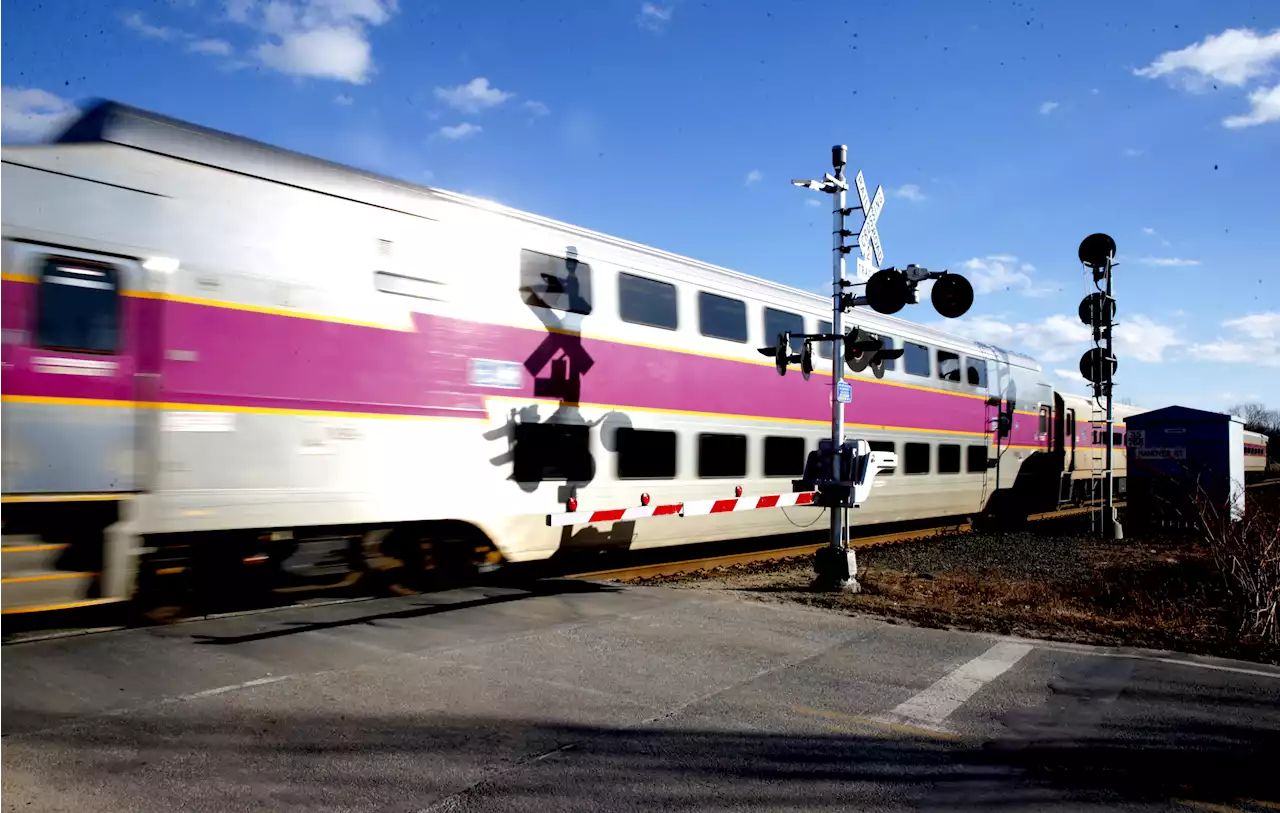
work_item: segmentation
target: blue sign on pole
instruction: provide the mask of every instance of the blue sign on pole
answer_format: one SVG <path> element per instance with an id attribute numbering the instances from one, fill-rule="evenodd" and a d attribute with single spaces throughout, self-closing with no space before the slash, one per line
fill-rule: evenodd
<path id="1" fill-rule="evenodd" d="M 836 386 L 836 398 L 839 403 L 850 403 L 852 395 L 852 388 L 850 384 L 843 380 L 838 380 Z"/>

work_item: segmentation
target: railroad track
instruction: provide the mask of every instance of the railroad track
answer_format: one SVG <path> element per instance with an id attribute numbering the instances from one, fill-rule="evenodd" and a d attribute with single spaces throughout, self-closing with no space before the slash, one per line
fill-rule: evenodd
<path id="1" fill-rule="evenodd" d="M 772 549 L 744 551 L 674 561 L 659 561 L 598 570 L 580 571 L 562 566 L 531 572 L 526 578 L 563 578 L 596 581 L 631 582 L 655 577 L 685 574 L 725 567 L 778 561 L 798 557 L 810 557 L 826 542 Z M 853 539 L 852 544 L 858 550 L 909 543 L 943 535 L 971 533 L 974 529 L 971 522 L 960 522 L 920 529 L 906 530 Z M 309 606 L 345 604 L 373 600 L 375 596 L 358 596 L 348 598 L 326 599 L 317 598 L 281 605 L 272 605 L 222 612 L 178 617 L 167 623 L 178 624 L 215 618 L 266 613 Z M 88 623 L 69 627 L 36 629 L 12 635 L 6 633 L 3 643 L 7 645 L 120 630 L 138 625 L 110 623 L 99 625 Z M 1081 515 L 1098 510 L 1100 506 L 1094 504 L 1032 515 L 1028 518 L 1032 523 Z M 1280 478 L 1250 484 L 1250 488 L 1280 485 Z M 1126 503 L 1119 501 L 1116 507 L 1123 507 Z"/>
<path id="2" fill-rule="evenodd" d="M 687 574 L 722 567 L 779 561 L 792 558 L 811 556 L 829 543 L 823 542 L 783 548 L 735 553 L 677 561 L 635 565 L 611 569 L 568 574 L 564 577 L 584 580 L 628 582 L 655 577 Z M 974 530 L 971 521 L 953 524 L 877 535 L 853 539 L 851 545 L 858 550 L 917 541 L 937 536 L 969 533 Z M 1028 520 L 1034 522 L 1077 516 L 1098 510 L 1100 506 L 1093 505 L 1029 515 Z M 1122 508 L 1126 503 L 1119 501 L 1115 505 Z"/>

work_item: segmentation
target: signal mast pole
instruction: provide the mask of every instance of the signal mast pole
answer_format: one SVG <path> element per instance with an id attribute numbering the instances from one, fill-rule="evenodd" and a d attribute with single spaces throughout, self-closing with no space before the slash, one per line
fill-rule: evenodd
<path id="1" fill-rule="evenodd" d="M 1106 415 L 1105 422 L 1106 427 L 1105 480 L 1104 510 L 1105 514 L 1104 532 L 1112 538 L 1121 539 L 1114 502 L 1114 417 L 1113 368 L 1109 363 L 1104 365 L 1103 372 L 1105 376 Z M 1106 316 L 1105 335 L 1105 359 L 1114 359 L 1113 346 L 1114 321 L 1111 307 L 1106 307 L 1103 312 Z M 1112 289 L 1112 260 L 1109 255 L 1105 260 L 1105 294 L 1107 303 L 1114 303 Z"/>
<path id="2" fill-rule="evenodd" d="M 818 550 L 815 562 L 819 582 L 840 589 L 858 592 L 856 553 L 849 545 L 849 510 L 869 497 L 876 471 L 895 468 L 898 460 L 894 453 L 872 452 L 866 440 L 845 441 L 844 405 L 852 400 L 852 387 L 845 379 L 845 363 L 859 371 L 871 366 L 876 377 L 883 377 L 886 362 L 903 356 L 902 348 L 886 348 L 883 338 L 859 330 L 847 336 L 842 324 L 844 310 L 866 305 L 881 313 L 893 314 L 909 303 L 916 303 L 916 285 L 929 278 L 936 281 L 932 294 L 935 309 L 948 318 L 956 318 L 968 310 L 973 300 L 972 286 L 962 276 L 910 266 L 901 271 L 893 268 L 877 270 L 871 259 L 883 260 L 876 223 L 884 203 L 884 188 L 877 188 L 875 198 L 868 197 L 860 171 L 855 178 L 859 203 L 855 208 L 845 205 L 849 186 L 844 174 L 848 147 L 836 144 L 831 150 L 834 174 L 826 172 L 821 180 L 793 180 L 792 185 L 832 195 L 833 209 L 831 334 L 779 334 L 775 346 L 759 348 L 761 354 L 774 357 L 779 375 L 785 375 L 787 363 L 799 360 L 806 381 L 812 372 L 812 342 L 832 342 L 832 396 L 831 440 L 810 453 L 802 480 L 792 480 L 795 490 L 819 489 L 819 497 L 813 504 L 830 508 L 830 545 Z M 858 275 L 867 285 L 866 296 L 854 296 L 844 292 L 852 283 L 847 280 L 845 255 L 853 249 L 844 240 L 855 235 L 845 228 L 845 218 L 855 210 L 863 211 L 863 223 L 857 235 L 860 252 Z M 803 351 L 798 355 L 791 353 L 790 339 L 804 339 Z"/>
<path id="3" fill-rule="evenodd" d="M 831 440 L 833 448 L 839 448 L 844 439 L 844 403 L 839 396 L 840 384 L 845 383 L 842 318 L 846 268 L 844 238 L 849 235 L 845 229 L 846 198 L 848 185 L 844 177 L 844 167 L 847 162 L 847 149 L 844 144 L 831 148 L 835 183 L 831 184 L 833 201 L 836 205 L 833 212 L 832 331 L 835 337 L 832 347 L 832 403 Z M 848 509 L 843 503 L 831 511 L 830 521 L 831 535 L 830 547 L 836 551 L 849 551 L 851 575 L 849 583 L 840 585 L 857 591 L 856 572 L 856 553 L 846 545 L 848 534 Z"/>
<path id="4" fill-rule="evenodd" d="M 1092 383 L 1095 400 L 1105 397 L 1105 443 L 1102 528 L 1104 534 L 1115 539 L 1123 539 L 1123 530 L 1118 518 L 1114 502 L 1114 377 L 1118 364 L 1113 351 L 1116 306 L 1113 294 L 1113 268 L 1117 248 L 1114 239 L 1103 233 L 1096 233 L 1084 238 L 1078 250 L 1078 257 L 1082 264 L 1091 270 L 1094 284 L 1098 291 L 1085 297 L 1080 306 L 1080 319 L 1092 327 L 1095 347 L 1081 358 L 1080 369 L 1084 378 Z M 1099 281 L 1105 283 L 1104 289 L 1098 286 Z"/>

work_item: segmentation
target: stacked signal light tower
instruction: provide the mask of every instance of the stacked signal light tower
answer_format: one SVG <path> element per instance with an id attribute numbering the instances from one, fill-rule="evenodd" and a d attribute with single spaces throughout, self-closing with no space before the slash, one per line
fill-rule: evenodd
<path id="1" fill-rule="evenodd" d="M 813 369 L 812 342 L 832 342 L 833 388 L 830 440 L 821 441 L 818 450 L 810 453 L 802 479 L 792 482 L 795 492 L 818 491 L 814 504 L 830 509 L 831 544 L 817 552 L 815 568 L 820 586 L 858 591 L 856 554 L 850 545 L 849 511 L 869 497 L 876 472 L 897 466 L 895 454 L 871 451 L 866 440 L 845 438 L 844 405 L 852 401 L 852 387 L 845 379 L 842 361 L 856 372 L 869 368 L 877 378 L 883 377 L 886 361 L 900 357 L 904 349 L 885 348 L 883 338 L 854 326 L 844 330 L 843 315 L 859 306 L 869 306 L 880 313 L 893 314 L 918 301 L 917 284 L 935 279 L 931 300 L 936 310 L 947 319 L 963 315 L 973 303 L 973 287 L 961 276 L 910 265 L 901 270 L 894 268 L 876 269 L 884 259 L 876 225 L 885 200 L 882 187 L 873 198 L 868 197 L 861 171 L 854 179 L 860 205 L 847 208 L 846 197 L 849 187 L 843 172 L 848 160 L 846 145 L 832 147 L 832 171 L 819 180 L 793 180 L 792 184 L 831 195 L 833 216 L 832 281 L 832 333 L 817 334 L 778 333 L 776 344 L 758 351 L 774 358 L 779 375 L 785 375 L 788 363 L 798 362 L 807 381 Z M 846 256 L 854 249 L 844 241 L 855 236 L 859 239 L 858 277 L 865 285 L 865 294 L 858 297 L 846 290 L 858 283 L 846 279 Z M 856 235 L 845 227 L 845 219 L 855 211 L 863 212 L 863 224 Z M 791 339 L 803 340 L 801 353 L 792 354 Z"/>
<path id="2" fill-rule="evenodd" d="M 1080 373 L 1091 384 L 1095 401 L 1099 404 L 1105 399 L 1105 451 L 1102 520 L 1101 525 L 1104 535 L 1117 539 L 1124 537 L 1114 504 L 1114 442 L 1113 379 L 1119 363 L 1113 352 L 1113 334 L 1115 326 L 1116 302 L 1113 296 L 1112 275 L 1117 245 L 1111 237 L 1102 233 L 1095 233 L 1085 238 L 1079 246 L 1078 257 L 1081 263 L 1090 270 L 1096 291 L 1087 295 L 1080 303 L 1078 315 L 1082 322 L 1092 328 L 1094 346 L 1080 358 Z"/>

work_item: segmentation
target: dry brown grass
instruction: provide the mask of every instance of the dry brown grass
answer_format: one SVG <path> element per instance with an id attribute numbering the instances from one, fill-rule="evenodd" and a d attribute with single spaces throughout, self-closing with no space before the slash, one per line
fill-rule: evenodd
<path id="1" fill-rule="evenodd" d="M 957 628 L 1095 644 L 1149 647 L 1280 663 L 1280 643 L 1273 633 L 1264 636 L 1240 621 L 1249 612 L 1231 578 L 1224 578 L 1223 546 L 1202 535 L 1197 539 L 1149 539 L 1101 540 L 1088 533 L 1087 520 L 1061 523 L 1054 533 L 972 534 L 861 552 L 858 595 L 812 589 L 812 563 L 804 559 L 723 569 L 715 572 L 649 580 L 675 586 L 734 590 L 765 600 L 785 600 L 847 612 L 868 613 L 932 627 Z M 1250 549 L 1236 547 L 1236 567 Z M 1272 588 L 1269 606 L 1274 612 L 1276 593 Z"/>

